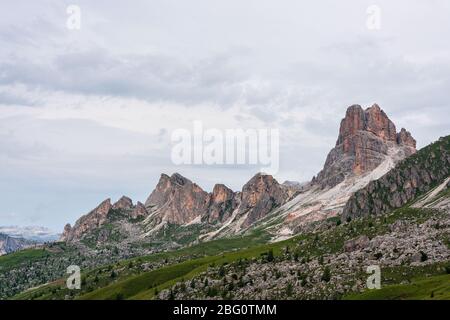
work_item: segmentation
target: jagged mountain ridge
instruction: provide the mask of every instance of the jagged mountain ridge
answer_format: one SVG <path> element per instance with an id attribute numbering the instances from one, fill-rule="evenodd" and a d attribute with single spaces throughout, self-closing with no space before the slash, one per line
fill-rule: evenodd
<path id="1" fill-rule="evenodd" d="M 380 107 L 375 104 L 364 111 L 360 105 L 349 106 L 345 117 L 342 121 L 336 145 L 328 155 L 323 169 L 311 182 L 299 185 L 279 184 L 272 176 L 259 173 L 247 182 L 239 192 L 235 192 L 222 184 L 217 184 L 211 193 L 205 191 L 195 183 L 177 173 L 170 176 L 162 174 L 158 184 L 143 205 L 139 203 L 134 207 L 130 198 L 123 197 L 113 206 L 108 198 L 88 214 L 80 218 L 73 227 L 67 225 L 61 240 L 76 241 L 82 238 L 85 233 L 93 232 L 108 221 L 108 214 L 112 209 L 125 211 L 126 219 L 134 219 L 138 216 L 143 218 L 138 227 L 143 230 L 140 238 L 152 237 L 171 225 L 191 227 L 195 225 L 204 226 L 199 232 L 199 239 L 210 239 L 243 233 L 256 226 L 264 226 L 277 239 L 295 234 L 297 226 L 341 214 L 345 204 L 352 194 L 367 185 L 370 181 L 378 179 L 394 167 L 397 162 L 416 152 L 416 142 L 409 132 L 403 129 L 398 133 L 394 124 Z"/>
<path id="2" fill-rule="evenodd" d="M 219 232 L 222 227 L 234 221 L 234 226 L 240 228 L 248 228 L 257 220 L 263 217 L 277 207 L 286 202 L 293 193 L 292 188 L 279 184 L 272 176 L 260 173 L 257 174 L 244 185 L 242 191 L 238 192 L 233 191 L 222 184 L 215 185 L 212 192 L 208 193 L 192 182 L 178 173 L 171 175 L 162 174 L 157 186 L 147 199 L 144 206 L 140 201 L 134 206 L 131 199 L 124 196 L 112 205 L 110 199 L 106 199 L 97 207 L 87 214 L 78 219 L 73 228 L 69 223 L 65 226 L 61 241 L 76 241 L 81 239 L 88 233 L 96 231 L 101 226 L 110 222 L 110 213 L 116 211 L 121 211 L 129 219 L 145 218 L 139 222 L 143 231 L 142 237 L 151 236 L 169 225 L 182 225 L 187 226 L 197 224 L 203 224 L 218 228 L 209 231 Z"/>

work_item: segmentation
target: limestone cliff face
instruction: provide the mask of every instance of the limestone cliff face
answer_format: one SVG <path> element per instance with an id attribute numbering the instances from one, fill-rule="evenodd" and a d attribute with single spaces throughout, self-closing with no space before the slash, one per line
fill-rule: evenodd
<path id="1" fill-rule="evenodd" d="M 234 192 L 223 184 L 216 184 L 213 189 L 213 191 L 210 196 L 207 217 L 208 222 L 213 224 L 218 223 L 225 221 L 230 218 L 231 215 L 240 202 L 238 197 L 235 192 Z"/>
<path id="2" fill-rule="evenodd" d="M 400 162 L 395 168 L 379 179 L 371 182 L 364 188 L 352 195 L 346 204 L 343 213 L 343 218 L 383 214 L 403 206 L 428 191 L 432 188 L 441 183 L 450 176 L 450 137 L 448 136 L 422 149 L 414 155 Z"/>
<path id="3" fill-rule="evenodd" d="M 149 214 L 148 213 L 144 204 L 138 201 L 136 205 L 133 209 L 130 216 L 132 217 L 130 218 L 136 219 L 141 217 L 145 217 Z"/>
<path id="4" fill-rule="evenodd" d="M 144 218 L 143 223 L 147 232 L 158 231 L 160 227 L 167 224 L 182 225 L 187 225 L 200 222 L 208 227 L 220 226 L 226 223 L 239 223 L 239 229 L 250 227 L 253 223 L 267 215 L 271 210 L 283 204 L 292 196 L 293 192 L 290 188 L 280 184 L 271 176 L 260 173 L 256 175 L 245 184 L 241 192 L 235 192 L 222 184 L 216 184 L 210 194 L 206 192 L 196 184 L 176 172 L 171 176 L 162 174 L 157 185 L 144 204 L 138 201 L 135 206 L 130 198 L 123 196 L 112 205 L 110 199 L 105 200 L 96 208 L 76 221 L 74 226 L 67 224 L 60 240 L 72 242 L 81 240 L 86 235 L 99 228 L 105 223 L 125 219 L 123 223 L 135 223 L 138 218 Z M 107 241 L 107 234 L 101 235 L 101 241 Z"/>
<path id="5" fill-rule="evenodd" d="M 79 219 L 72 228 L 69 224 L 65 226 L 64 231 L 61 238 L 62 241 L 70 241 L 77 240 L 81 239 L 83 235 L 99 227 L 107 220 L 107 216 L 112 207 L 110 199 L 106 199 L 101 203 L 93 210 Z"/>
<path id="6" fill-rule="evenodd" d="M 242 190 L 241 197 L 241 203 L 239 207 L 239 214 L 248 214 L 243 224 L 243 227 L 247 227 L 256 221 L 262 218 L 275 208 L 285 203 L 289 197 L 289 193 L 287 188 L 278 183 L 272 176 L 259 173 L 256 175 L 245 184 Z"/>
<path id="7" fill-rule="evenodd" d="M 350 106 L 347 110 L 345 118 L 341 122 L 338 139 L 335 146 L 328 155 L 323 169 L 318 175 L 315 182 L 320 184 L 322 188 L 333 187 L 341 182 L 349 175 L 361 175 L 371 171 L 378 167 L 386 158 L 392 148 L 402 149 L 405 157 L 406 157 L 416 152 L 416 142 L 409 132 L 403 129 L 398 133 L 394 124 L 376 103 L 371 107 L 363 110 L 361 106 L 357 105 Z"/>
<path id="8" fill-rule="evenodd" d="M 163 173 L 158 184 L 147 200 L 146 205 L 147 209 L 154 213 L 154 224 L 165 222 L 182 225 L 195 221 L 202 221 L 212 224 L 221 224 L 231 218 L 235 211 L 238 217 L 246 216 L 241 226 L 247 227 L 267 214 L 274 208 L 284 203 L 289 197 L 291 193 L 288 188 L 278 183 L 272 176 L 259 173 L 246 183 L 241 192 L 234 192 L 223 184 L 217 184 L 209 194 L 193 183 L 179 174 L 175 174 L 170 177 Z"/>
<path id="9" fill-rule="evenodd" d="M 121 214 L 124 219 L 136 219 L 146 217 L 148 213 L 144 205 L 139 201 L 135 206 L 129 197 L 123 196 L 112 205 L 110 199 L 106 199 L 95 208 L 87 214 L 78 219 L 73 227 L 69 224 L 65 225 L 64 230 L 60 239 L 62 241 L 75 242 L 81 240 L 86 235 L 97 229 L 106 223 L 111 221 L 109 214 L 113 212 Z M 103 236 L 103 241 L 106 241 L 107 236 Z"/>
<path id="10" fill-rule="evenodd" d="M 179 174 L 175 173 L 170 177 L 163 173 L 155 189 L 146 200 L 145 205 L 149 210 L 155 211 L 159 211 L 158 216 L 158 223 L 162 221 L 177 224 L 185 224 L 191 222 L 195 219 L 204 215 L 208 209 L 209 197 L 208 193 L 203 190 L 197 185 Z"/>

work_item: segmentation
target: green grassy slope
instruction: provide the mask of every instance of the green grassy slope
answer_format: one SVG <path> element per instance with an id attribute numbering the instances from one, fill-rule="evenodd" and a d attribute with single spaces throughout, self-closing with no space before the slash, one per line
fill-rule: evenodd
<path id="1" fill-rule="evenodd" d="M 150 299 L 154 297 L 155 288 L 159 291 L 163 289 L 168 288 L 177 282 L 183 279 L 187 280 L 204 271 L 211 265 L 219 265 L 224 263 L 228 263 L 242 259 L 249 259 L 254 257 L 258 257 L 272 249 L 275 255 L 279 254 L 284 246 L 292 244 L 293 239 L 282 242 L 258 246 L 248 249 L 242 250 L 235 252 L 229 252 L 213 256 L 190 260 L 177 264 L 165 267 L 128 278 L 92 292 L 80 297 L 80 299 L 115 299 L 119 296 L 126 299 Z"/>
<path id="2" fill-rule="evenodd" d="M 197 244 L 181 249 L 173 251 L 162 252 L 150 255 L 123 260 L 118 263 L 91 269 L 82 273 L 84 284 L 81 286 L 85 289 L 77 293 L 72 290 L 67 290 L 64 286 L 64 281 L 56 281 L 35 289 L 29 290 L 15 296 L 14 299 L 47 299 L 50 297 L 61 299 L 66 295 L 80 294 L 84 294 L 88 293 L 90 287 L 98 288 L 126 279 L 132 278 L 138 274 L 142 274 L 142 270 L 129 270 L 129 266 L 150 262 L 156 263 L 164 261 L 175 264 L 188 259 L 200 259 L 217 255 L 224 252 L 235 251 L 257 246 L 267 242 L 270 238 L 268 234 L 264 232 L 260 232 L 239 238 L 225 238 Z M 119 272 L 113 280 L 109 275 L 113 269 L 119 269 L 124 271 Z M 24 256 L 24 261 L 33 261 L 28 254 Z M 18 261 L 16 257 L 14 262 L 10 263 L 11 267 L 17 266 Z"/>
<path id="3" fill-rule="evenodd" d="M 377 290 L 369 290 L 359 294 L 353 294 L 344 298 L 348 300 L 430 300 L 428 299 L 437 300 L 450 300 L 450 274 L 445 275 L 440 275 L 416 280 L 409 284 L 390 285 Z"/>
<path id="4" fill-rule="evenodd" d="M 2 271 L 13 268 L 21 264 L 26 263 L 32 263 L 37 260 L 43 259 L 51 254 L 49 252 L 41 248 L 37 249 L 27 249 L 8 254 L 6 255 L 0 256 L 0 271 Z"/>

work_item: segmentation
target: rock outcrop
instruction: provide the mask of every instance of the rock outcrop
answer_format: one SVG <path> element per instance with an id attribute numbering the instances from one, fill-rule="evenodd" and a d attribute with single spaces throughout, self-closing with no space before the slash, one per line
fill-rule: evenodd
<path id="1" fill-rule="evenodd" d="M 238 218 L 247 215 L 242 226 L 247 227 L 264 216 L 274 208 L 284 203 L 290 197 L 288 188 L 278 183 L 272 176 L 258 173 L 244 185 L 242 192 L 234 192 L 223 184 L 216 184 L 211 194 L 207 193 L 194 183 L 179 174 L 175 173 L 170 177 L 163 173 L 155 189 L 148 198 L 145 205 L 149 211 L 156 212 L 156 223 L 165 222 L 182 225 L 195 221 L 205 221 L 211 224 L 222 223 L 230 219 L 236 209 Z"/>
<path id="2" fill-rule="evenodd" d="M 148 213 L 144 204 L 138 201 L 131 213 L 131 218 L 136 219 L 141 217 L 145 217 L 149 214 Z"/>
<path id="3" fill-rule="evenodd" d="M 128 197 L 124 196 L 122 196 L 117 202 L 113 204 L 112 208 L 115 209 L 120 209 L 124 210 L 131 209 L 133 208 L 133 204 L 132 200 Z"/>
<path id="4" fill-rule="evenodd" d="M 406 129 L 402 128 L 400 132 L 397 135 L 397 144 L 412 147 L 410 148 L 416 149 L 416 140 L 414 139 L 409 131 L 406 131 Z"/>
<path id="5" fill-rule="evenodd" d="M 111 200 L 108 198 L 101 203 L 93 210 L 79 219 L 72 228 L 69 224 L 65 226 L 64 231 L 61 238 L 62 241 L 71 241 L 81 239 L 84 234 L 99 227 L 107 220 L 107 216 L 110 210 L 112 209 Z"/>
<path id="6" fill-rule="evenodd" d="M 350 106 L 347 110 L 345 118 L 341 122 L 338 139 L 335 146 L 328 155 L 323 169 L 318 175 L 314 182 L 320 184 L 322 188 L 333 187 L 340 183 L 349 175 L 361 175 L 374 170 L 385 160 L 391 149 L 399 149 L 406 157 L 412 154 L 416 151 L 416 142 L 412 137 L 410 133 L 404 129 L 397 133 L 395 125 L 378 105 L 376 104 L 364 111 L 361 106 L 357 105 Z"/>
<path id="7" fill-rule="evenodd" d="M 218 223 L 225 221 L 230 218 L 231 215 L 237 206 L 239 202 L 239 198 L 235 192 L 222 184 L 216 184 L 213 189 L 213 191 L 210 196 L 207 217 L 208 222 L 213 224 Z"/>
<path id="8" fill-rule="evenodd" d="M 246 214 L 247 216 L 243 224 L 244 227 L 248 227 L 256 221 L 264 217 L 275 208 L 285 203 L 289 196 L 287 188 L 279 184 L 272 176 L 259 173 L 256 175 L 244 185 L 241 195 L 241 203 L 239 207 L 239 211 L 240 215 Z"/>
<path id="9" fill-rule="evenodd" d="M 158 223 L 163 221 L 176 224 L 186 224 L 203 215 L 207 212 L 209 201 L 209 194 L 202 189 L 197 185 L 179 174 L 177 173 L 170 176 L 162 174 L 160 179 L 155 189 L 146 200 L 145 205 L 149 210 L 158 211 L 156 218 Z"/>
<path id="10" fill-rule="evenodd" d="M 350 252 L 363 249 L 367 247 L 369 245 L 370 241 L 370 239 L 365 235 L 364 235 L 357 238 L 345 241 L 344 244 L 344 251 L 346 252 Z"/>
<path id="11" fill-rule="evenodd" d="M 382 214 L 401 207 L 445 181 L 450 176 L 450 136 L 448 136 L 422 149 L 412 156 L 399 163 L 395 168 L 379 179 L 371 182 L 364 188 L 352 195 L 346 204 L 343 213 L 344 218 Z"/>

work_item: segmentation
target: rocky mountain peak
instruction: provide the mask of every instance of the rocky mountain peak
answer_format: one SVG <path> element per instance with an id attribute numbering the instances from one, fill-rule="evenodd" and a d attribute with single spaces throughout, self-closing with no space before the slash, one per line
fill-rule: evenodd
<path id="1" fill-rule="evenodd" d="M 108 198 L 100 203 L 90 214 L 94 214 L 102 217 L 106 217 L 109 211 L 112 207 L 110 198 Z"/>
<path id="2" fill-rule="evenodd" d="M 173 183 L 175 183 L 181 186 L 191 183 L 192 183 L 191 181 L 180 174 L 179 173 L 175 173 L 170 177 L 170 181 Z"/>
<path id="3" fill-rule="evenodd" d="M 209 195 L 197 185 L 181 175 L 176 173 L 170 177 L 164 174 L 163 173 L 155 189 L 148 198 L 145 203 L 146 207 L 153 210 L 159 210 L 164 208 L 164 212 L 161 212 L 158 220 L 172 223 L 183 224 L 188 223 L 205 213 L 206 211 L 209 200 Z"/>
<path id="4" fill-rule="evenodd" d="M 112 208 L 115 209 L 129 209 L 133 208 L 133 204 L 132 199 L 128 198 L 130 197 L 122 196 L 117 202 L 113 204 Z"/>
<path id="5" fill-rule="evenodd" d="M 329 187 L 333 187 L 341 182 L 349 175 L 361 175 L 372 171 L 376 168 L 394 153 L 396 153 L 394 161 L 397 161 L 410 155 L 415 152 L 416 143 L 409 132 L 404 129 L 397 133 L 395 124 L 389 118 L 385 112 L 376 104 L 375 104 L 365 110 L 359 105 L 353 105 L 348 108 L 345 116 L 340 125 L 339 134 L 335 148 L 331 150 L 327 157 L 324 168 L 313 182 L 320 184 L 322 188 Z"/>
<path id="6" fill-rule="evenodd" d="M 396 128 L 393 122 L 388 117 L 384 111 L 376 104 L 375 104 L 365 110 L 359 105 L 352 105 L 347 109 L 345 118 L 341 122 L 338 139 L 336 145 L 345 144 L 345 147 L 349 148 L 348 139 L 353 137 L 360 131 L 366 131 L 371 133 L 385 141 L 396 141 L 397 137 Z"/>
<path id="7" fill-rule="evenodd" d="M 61 240 L 66 241 L 70 241 L 79 239 L 86 233 L 97 228 L 103 224 L 107 220 L 107 216 L 112 207 L 111 203 L 111 199 L 108 198 L 102 202 L 94 209 L 87 214 L 78 219 L 73 227 L 70 227 L 70 224 L 67 224 L 62 235 Z"/>
<path id="8" fill-rule="evenodd" d="M 232 197 L 234 194 L 234 192 L 223 184 L 216 184 L 213 189 L 213 191 L 211 195 L 211 202 L 214 203 L 221 203 Z"/>
<path id="9" fill-rule="evenodd" d="M 400 132 L 397 135 L 397 142 L 399 145 L 403 145 L 408 146 L 414 149 L 416 149 L 416 140 L 412 137 L 411 133 L 404 128 L 402 128 Z"/>
<path id="10" fill-rule="evenodd" d="M 239 208 L 240 214 L 248 214 L 243 224 L 244 227 L 249 226 L 254 222 L 262 218 L 275 208 L 281 205 L 288 199 L 289 195 L 287 188 L 278 183 L 276 179 L 273 178 L 273 176 L 261 173 L 258 173 L 247 182 L 243 187 L 241 195 L 241 203 Z"/>

